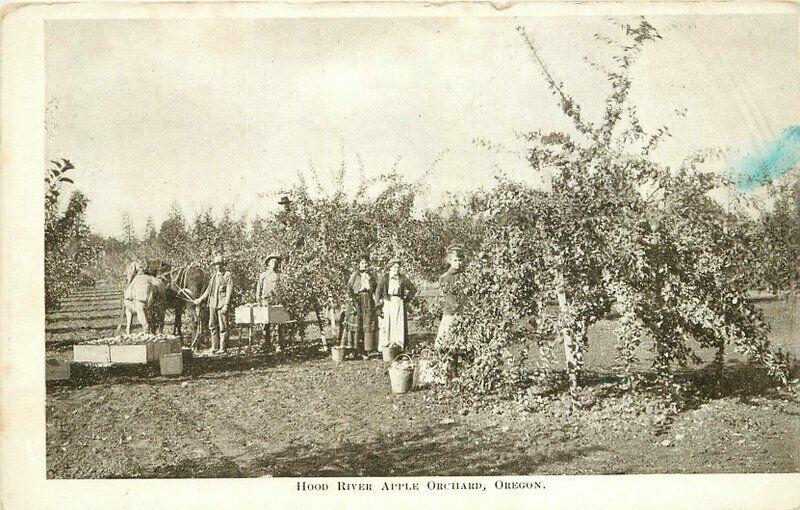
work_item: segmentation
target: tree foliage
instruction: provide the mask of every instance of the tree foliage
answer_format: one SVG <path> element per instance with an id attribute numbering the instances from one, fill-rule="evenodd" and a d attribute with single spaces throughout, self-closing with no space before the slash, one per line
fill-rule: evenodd
<path id="1" fill-rule="evenodd" d="M 45 220 L 44 231 L 45 253 L 45 306 L 47 310 L 52 310 L 71 289 L 80 284 L 87 283 L 85 269 L 97 258 L 100 248 L 91 235 L 88 227 L 85 222 L 85 215 L 88 199 L 78 190 L 73 190 L 65 207 L 62 200 L 66 186 L 74 183 L 68 175 L 75 168 L 71 162 L 65 159 L 52 162 L 52 166 L 45 173 Z"/>
<path id="2" fill-rule="evenodd" d="M 253 301 L 258 273 L 264 270 L 264 258 L 275 252 L 283 256 L 281 299 L 294 319 L 303 320 L 311 313 L 318 312 L 321 319 L 326 309 L 344 304 L 348 297 L 346 284 L 360 257 L 368 254 L 374 271 L 381 272 L 390 258 L 398 256 L 403 260 L 404 270 L 416 282 L 433 281 L 442 272 L 445 247 L 454 240 L 475 248 L 481 240 L 481 222 L 473 220 L 467 199 L 454 197 L 435 210 L 420 211 L 414 206 L 422 186 L 405 181 L 395 169 L 371 181 L 361 177 L 351 189 L 345 185 L 347 166 L 343 163 L 334 173 L 334 187 L 323 187 L 315 169 L 300 175 L 295 185 L 285 192 L 292 205 L 265 217 L 235 218 L 227 208 L 218 219 L 210 210 L 202 210 L 189 223 L 176 203 L 158 229 L 150 217 L 143 241 L 128 243 L 124 259 L 158 258 L 177 266 L 189 263 L 196 263 L 207 267 L 213 254 L 223 253 L 233 274 L 236 290 L 234 304 Z M 441 315 L 435 304 L 419 300 L 413 312 L 424 317 L 429 325 Z M 117 264 L 122 268 L 126 262 L 117 260 Z"/>
<path id="3" fill-rule="evenodd" d="M 688 340 L 717 348 L 720 361 L 725 342 L 766 365 L 773 374 L 786 378 L 781 355 L 769 349 L 766 326 L 758 311 L 745 298 L 745 285 L 725 272 L 733 264 L 724 248 L 732 239 L 724 227 L 723 210 L 707 193 L 720 184 L 717 174 L 699 170 L 705 154 L 693 155 L 679 169 L 658 165 L 650 155 L 669 131 L 665 126 L 650 134 L 643 129 L 630 99 L 631 69 L 642 49 L 662 38 L 655 28 L 642 18 L 635 24 L 623 24 L 612 69 L 604 71 L 610 90 L 601 119 L 592 122 L 544 62 L 525 28 L 518 31 L 566 116 L 572 121 L 573 133 L 532 131 L 524 136 L 529 145 L 527 159 L 532 170 L 549 176 L 550 190 L 544 194 L 512 182 L 503 182 L 483 200 L 483 212 L 492 224 L 479 253 L 465 273 L 460 288 L 470 303 L 465 313 L 455 322 L 449 344 L 440 347 L 441 357 L 462 359 L 461 384 L 480 392 L 512 387 L 526 377 L 521 365 L 529 353 L 524 348 L 512 357 L 510 347 L 532 336 L 542 352 L 550 352 L 554 343 L 564 346 L 571 393 L 577 393 L 589 327 L 616 306 L 621 314 L 618 329 L 618 373 L 631 381 L 638 346 L 646 336 L 654 354 L 654 369 L 663 384 L 672 387 L 672 368 L 697 360 Z M 546 303 L 558 303 L 558 314 L 545 314 Z M 533 317 L 533 324 L 527 328 L 519 326 Z"/>

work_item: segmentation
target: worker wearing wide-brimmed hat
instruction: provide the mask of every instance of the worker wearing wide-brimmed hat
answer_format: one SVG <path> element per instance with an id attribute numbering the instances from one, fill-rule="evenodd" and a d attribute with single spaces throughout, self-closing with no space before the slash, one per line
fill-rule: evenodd
<path id="1" fill-rule="evenodd" d="M 416 293 L 416 288 L 410 280 L 400 272 L 401 262 L 399 258 L 395 257 L 389 261 L 387 266 L 388 272 L 379 282 L 375 294 L 375 301 L 382 316 L 380 320 L 379 335 L 379 348 L 383 349 L 395 345 L 404 349 L 408 348 L 408 331 L 406 313 L 406 306 L 413 298 Z"/>
<path id="2" fill-rule="evenodd" d="M 444 298 L 442 319 L 439 326 L 434 344 L 436 348 L 442 347 L 446 342 L 452 324 L 455 319 L 461 312 L 463 307 L 462 300 L 456 294 L 451 286 L 458 276 L 462 271 L 464 255 L 464 249 L 462 245 L 455 243 L 447 247 L 447 251 L 446 259 L 449 266 L 446 272 L 439 277 L 439 284 Z"/>
<path id="3" fill-rule="evenodd" d="M 264 258 L 264 263 L 267 269 L 258 275 L 256 291 L 256 300 L 261 306 L 275 305 L 279 304 L 278 289 L 281 279 L 281 269 L 282 257 L 276 253 L 271 253 Z M 265 346 L 271 342 L 271 325 L 277 329 L 277 342 L 276 351 L 281 351 L 283 347 L 282 329 L 280 325 L 276 325 L 264 324 L 263 330 Z"/>
<path id="4" fill-rule="evenodd" d="M 198 305 L 207 299 L 209 308 L 209 328 L 211 333 L 212 345 L 211 350 L 215 353 L 224 353 L 226 349 L 228 330 L 227 312 L 234 289 L 232 276 L 230 272 L 225 270 L 225 260 L 221 254 L 214 257 L 212 263 L 216 269 L 204 293 L 193 302 Z"/>

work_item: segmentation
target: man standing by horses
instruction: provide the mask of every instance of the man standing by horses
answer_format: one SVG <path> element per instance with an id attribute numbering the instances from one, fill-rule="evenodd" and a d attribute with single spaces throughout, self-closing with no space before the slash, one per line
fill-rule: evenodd
<path id="1" fill-rule="evenodd" d="M 215 270 L 204 293 L 194 301 L 195 305 L 199 305 L 208 298 L 209 316 L 209 326 L 212 342 L 212 352 L 221 354 L 225 353 L 228 333 L 228 324 L 227 315 L 229 304 L 234 290 L 231 272 L 225 270 L 225 262 L 222 255 L 216 255 L 213 260 Z"/>

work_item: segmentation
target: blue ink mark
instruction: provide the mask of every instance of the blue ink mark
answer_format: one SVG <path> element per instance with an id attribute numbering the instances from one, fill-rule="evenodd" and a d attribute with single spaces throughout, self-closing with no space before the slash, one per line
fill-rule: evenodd
<path id="1" fill-rule="evenodd" d="M 800 161 L 800 126 L 791 126 L 783 131 L 778 139 L 761 147 L 743 159 L 734 167 L 733 176 L 738 188 L 742 190 L 750 190 L 777 179 L 794 168 Z"/>

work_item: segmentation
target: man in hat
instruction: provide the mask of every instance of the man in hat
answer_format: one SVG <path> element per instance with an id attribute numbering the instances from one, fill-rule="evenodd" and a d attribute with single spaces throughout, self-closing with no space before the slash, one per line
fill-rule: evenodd
<path id="1" fill-rule="evenodd" d="M 292 203 L 292 201 L 288 198 L 290 197 L 283 195 L 285 196 L 282 196 L 278 203 L 279 205 L 283 206 L 284 209 L 287 210 L 291 207 Z"/>
<path id="2" fill-rule="evenodd" d="M 270 304 L 276 304 L 277 294 L 277 290 L 281 279 L 280 264 L 282 260 L 281 256 L 273 253 L 267 256 L 264 260 L 267 269 L 259 275 L 256 290 L 256 301 L 263 306 L 267 306 Z M 280 352 L 283 348 L 282 330 L 280 325 L 276 325 L 277 333 L 277 343 L 276 352 Z M 271 341 L 271 331 L 270 324 L 264 324 L 263 331 L 265 344 Z"/>
<path id="3" fill-rule="evenodd" d="M 464 248 L 459 244 L 453 244 L 447 247 L 447 260 L 449 267 L 447 271 L 439 277 L 439 283 L 444 296 L 443 312 L 443 316 L 439 326 L 434 345 L 438 348 L 445 342 L 450 331 L 451 326 L 456 317 L 461 313 L 463 306 L 461 300 L 452 290 L 449 286 L 458 276 L 462 272 Z M 453 360 L 447 370 L 452 372 L 455 369 Z"/>
<path id="4" fill-rule="evenodd" d="M 207 299 L 209 308 L 209 328 L 211 333 L 212 343 L 211 351 L 215 353 L 225 353 L 228 333 L 228 325 L 227 314 L 230 301 L 234 290 L 231 272 L 225 270 L 225 261 L 222 255 L 216 255 L 213 260 L 215 270 L 204 293 L 193 302 L 198 305 Z"/>

